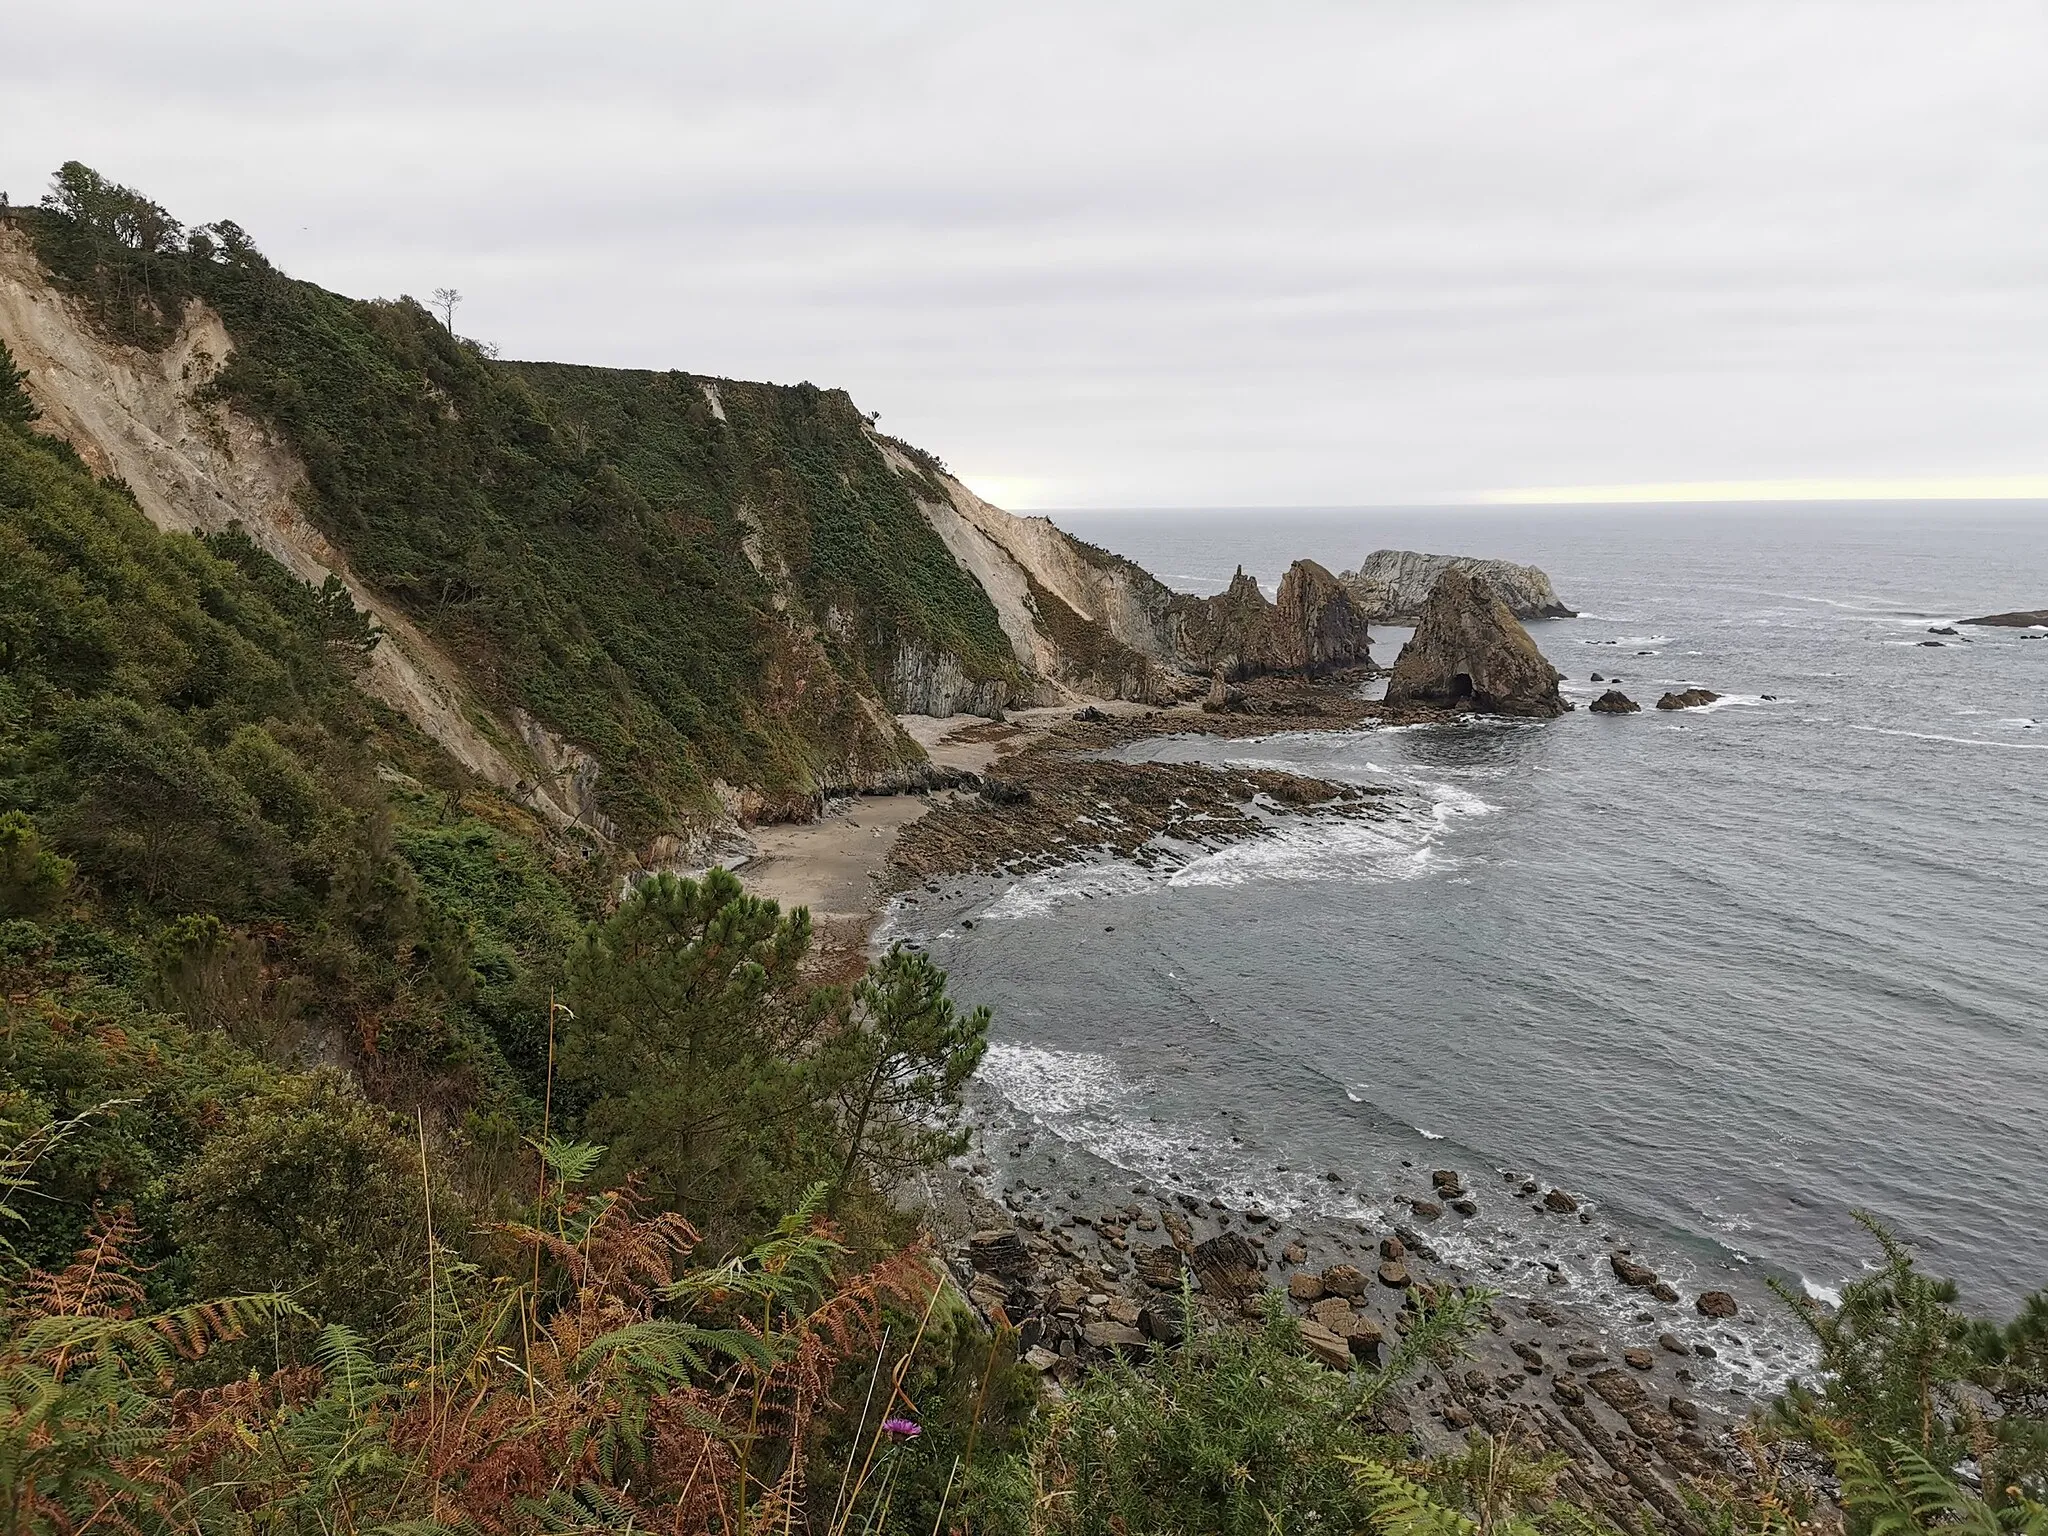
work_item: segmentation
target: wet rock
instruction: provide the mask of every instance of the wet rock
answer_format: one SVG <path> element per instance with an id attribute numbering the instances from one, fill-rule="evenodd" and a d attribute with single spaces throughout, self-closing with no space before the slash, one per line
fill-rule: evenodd
<path id="1" fill-rule="evenodd" d="M 1617 689 L 1609 688 L 1588 707 L 1592 713 L 1623 714 L 1640 711 L 1641 706 Z"/>
<path id="2" fill-rule="evenodd" d="M 1384 1260 L 1378 1267 L 1377 1275 L 1381 1284 L 1393 1289 L 1406 1289 L 1413 1285 L 1413 1277 L 1404 1262 L 1396 1260 Z"/>
<path id="3" fill-rule="evenodd" d="M 1718 693 L 1700 688 L 1691 688 L 1678 692 L 1667 692 L 1658 700 L 1656 708 L 1667 711 L 1697 708 L 1714 702 L 1721 697 Z"/>
<path id="4" fill-rule="evenodd" d="M 1952 626 L 1934 626 L 1929 628 L 1928 633 L 1932 635 L 1945 636 L 1959 636 L 1959 630 Z"/>
<path id="5" fill-rule="evenodd" d="M 1439 1220 L 1443 1213 L 1443 1207 L 1435 1202 L 1411 1198 L 1407 1202 L 1413 1214 L 1420 1220 L 1429 1221 Z"/>
<path id="6" fill-rule="evenodd" d="M 1517 1341 L 1511 1347 L 1514 1353 L 1523 1361 L 1525 1369 L 1529 1374 L 1541 1374 L 1546 1368 L 1544 1360 L 1539 1350 L 1529 1343 Z"/>
<path id="7" fill-rule="evenodd" d="M 1397 1227 L 1395 1235 L 1400 1239 L 1409 1252 L 1431 1263 L 1440 1262 L 1440 1256 L 1419 1234 L 1406 1227 Z"/>
<path id="8" fill-rule="evenodd" d="M 1623 1359 L 1631 1367 L 1639 1371 L 1648 1371 L 1653 1368 L 1654 1358 L 1649 1350 L 1641 1349 L 1630 1349 L 1623 1352 Z"/>
<path id="9" fill-rule="evenodd" d="M 1477 1215 L 1479 1210 L 1477 1203 L 1471 1199 L 1462 1197 L 1449 1201 L 1450 1208 L 1461 1216 L 1470 1218 Z"/>
<path id="10" fill-rule="evenodd" d="M 1610 1265 L 1615 1276 L 1625 1285 L 1632 1288 L 1647 1288 L 1658 1283 L 1658 1276 L 1654 1270 L 1632 1258 L 1624 1252 L 1617 1251 L 1610 1256 Z"/>
<path id="11" fill-rule="evenodd" d="M 1289 1244 L 1283 1250 L 1283 1262 L 1294 1265 L 1300 1265 L 1306 1262 L 1308 1255 L 1308 1251 L 1304 1244 L 1298 1241 Z"/>
<path id="12" fill-rule="evenodd" d="M 1506 605 L 1484 579 L 1450 567 L 1439 576 L 1420 613 L 1415 632 L 1398 657 L 1384 697 L 1389 704 L 1413 703 L 1470 707 L 1481 712 L 1552 718 L 1568 709 L 1558 690 L 1559 676 Z"/>
<path id="13" fill-rule="evenodd" d="M 1649 1287 L 1649 1292 L 1656 1300 L 1669 1304 L 1677 1304 L 1681 1298 L 1676 1289 L 1667 1282 L 1660 1279 Z"/>
<path id="14" fill-rule="evenodd" d="M 1701 1315 L 1716 1319 L 1732 1318 L 1738 1315 L 1739 1309 L 1735 1298 L 1728 1291 L 1710 1290 L 1701 1293 L 1696 1300 L 1696 1309 Z"/>
<path id="15" fill-rule="evenodd" d="M 1669 1411 L 1674 1418 L 1689 1423 L 1697 1423 L 1700 1412 L 1697 1404 L 1681 1396 L 1673 1395 L 1668 1400 Z"/>
<path id="16" fill-rule="evenodd" d="M 1659 1333 L 1657 1341 L 1660 1348 L 1675 1355 L 1690 1356 L 1691 1348 L 1671 1332 Z"/>
<path id="17" fill-rule="evenodd" d="M 1106 721 L 1110 718 L 1105 712 L 1093 705 L 1089 705 L 1074 713 L 1072 717 L 1076 722 L 1101 722 Z"/>
<path id="18" fill-rule="evenodd" d="M 1308 1272 L 1298 1272 L 1291 1277 L 1288 1283 L 1288 1293 L 1291 1300 L 1300 1303 L 1314 1303 L 1325 1295 L 1325 1286 L 1321 1276 Z"/>
<path id="19" fill-rule="evenodd" d="M 1552 1395 L 1558 1402 L 1571 1406 L 1582 1406 L 1585 1401 L 1585 1395 L 1581 1385 L 1567 1377 L 1559 1377 L 1552 1383 Z"/>
<path id="20" fill-rule="evenodd" d="M 1578 1202 L 1571 1195 L 1559 1188 L 1552 1188 L 1544 1194 L 1542 1203 L 1545 1209 L 1562 1214 L 1575 1213 L 1578 1209 Z"/>
<path id="21" fill-rule="evenodd" d="M 1447 1198 L 1464 1193 L 1463 1180 L 1456 1170 L 1439 1169 L 1432 1172 L 1431 1181 L 1434 1189 Z"/>
<path id="22" fill-rule="evenodd" d="M 1403 1259 L 1406 1255 L 1406 1248 L 1401 1238 L 1397 1235 L 1382 1238 L 1379 1249 L 1382 1259 Z"/>
<path id="23" fill-rule="evenodd" d="M 1590 1370 L 1604 1367 L 1610 1363 L 1604 1353 L 1591 1350 L 1581 1350 L 1568 1353 L 1566 1364 L 1575 1370 Z"/>

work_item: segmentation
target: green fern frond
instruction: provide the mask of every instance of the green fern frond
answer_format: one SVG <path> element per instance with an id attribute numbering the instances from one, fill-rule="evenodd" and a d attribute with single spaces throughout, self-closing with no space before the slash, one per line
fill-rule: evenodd
<path id="1" fill-rule="evenodd" d="M 1358 1484 L 1372 1502 L 1375 1523 L 1382 1536 L 1477 1536 L 1478 1524 L 1465 1515 L 1438 1502 L 1428 1491 L 1385 1464 L 1367 1460 L 1347 1458 Z"/>

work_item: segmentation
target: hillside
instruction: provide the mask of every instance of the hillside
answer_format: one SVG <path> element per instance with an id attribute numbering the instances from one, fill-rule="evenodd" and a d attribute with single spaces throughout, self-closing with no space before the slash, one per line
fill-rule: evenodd
<path id="1" fill-rule="evenodd" d="M 1010 705 L 1183 695 L 1209 675 L 1364 660 L 1365 626 L 1331 582 L 1298 582 L 1312 612 L 1245 591 L 1206 601 L 1173 593 L 1131 562 L 983 502 L 926 453 L 878 434 L 843 390 L 500 359 L 451 333 L 414 300 L 354 300 L 283 275 L 231 221 L 187 229 L 154 202 L 72 163 L 43 207 L 0 222 L 0 335 L 23 367 L 45 431 L 66 439 L 96 473 L 121 480 L 160 529 L 214 533 L 235 525 L 303 580 L 336 577 L 383 634 L 362 683 L 469 769 L 550 820 L 661 858 L 702 850 L 720 825 L 806 813 L 821 793 L 916 782 L 926 764 L 894 713 L 997 715 Z"/>

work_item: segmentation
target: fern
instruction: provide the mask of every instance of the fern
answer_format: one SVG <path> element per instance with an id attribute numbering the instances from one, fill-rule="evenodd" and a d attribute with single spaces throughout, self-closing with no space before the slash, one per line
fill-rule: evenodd
<path id="1" fill-rule="evenodd" d="M 1478 1536 L 1479 1526 L 1473 1519 L 1437 1501 L 1429 1491 L 1382 1463 L 1352 1458 L 1354 1477 L 1370 1498 L 1374 1520 L 1382 1536 Z"/>

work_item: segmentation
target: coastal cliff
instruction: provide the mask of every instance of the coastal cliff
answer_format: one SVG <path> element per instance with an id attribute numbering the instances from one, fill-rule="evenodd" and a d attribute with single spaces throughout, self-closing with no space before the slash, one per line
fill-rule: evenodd
<path id="1" fill-rule="evenodd" d="M 383 636 L 360 683 L 464 766 L 552 822 L 638 847 L 704 848 L 735 813 L 798 815 L 822 793 L 912 783 L 926 757 L 893 716 L 973 714 L 1099 698 L 1159 702 L 1190 696 L 1214 672 L 1314 671 L 1369 659 L 1365 623 L 1340 580 L 1305 562 L 1287 573 L 1276 605 L 1250 584 L 1208 600 L 1174 592 L 1132 562 L 980 499 L 931 456 L 879 433 L 844 391 L 659 372 L 506 361 L 455 335 L 413 300 L 358 301 L 285 276 L 230 222 L 185 231 L 157 207 L 80 169 L 78 206 L 20 212 L 0 228 L 0 336 L 22 364 L 43 432 L 65 439 L 99 475 L 119 480 L 159 529 L 213 534 L 234 525 L 303 580 L 334 580 Z M 163 226 L 148 249 L 127 239 L 132 204 Z"/>

